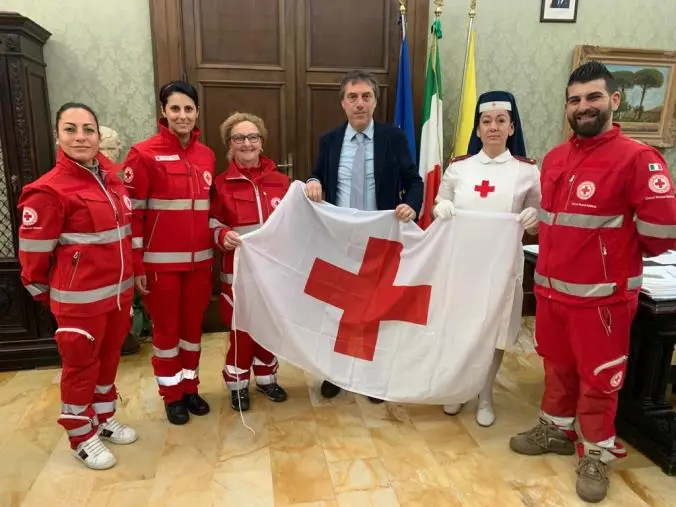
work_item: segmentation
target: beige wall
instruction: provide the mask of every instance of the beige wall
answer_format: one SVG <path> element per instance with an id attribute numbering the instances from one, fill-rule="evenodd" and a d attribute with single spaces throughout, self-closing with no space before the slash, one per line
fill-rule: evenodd
<path id="1" fill-rule="evenodd" d="M 676 0 L 579 0 L 577 23 L 539 23 L 541 0 L 477 0 L 477 15 L 475 19 L 476 43 L 477 93 L 495 89 L 505 89 L 514 92 L 520 112 L 529 156 L 541 159 L 548 149 L 561 142 L 563 134 L 563 93 L 571 69 L 573 49 L 577 44 L 591 44 L 609 46 L 676 50 Z M 468 21 L 469 0 L 446 0 L 442 16 L 443 38 L 440 47 L 445 90 L 446 118 L 446 153 L 450 151 L 451 128 L 456 118 Z M 673 173 L 676 169 L 676 147 L 665 151 Z"/>
<path id="2" fill-rule="evenodd" d="M 582 43 L 617 46 L 676 50 L 676 0 L 580 0 L 577 24 L 539 23 L 540 0 L 477 0 L 478 10 L 475 24 L 477 35 L 477 85 L 479 93 L 491 89 L 507 89 L 516 94 L 523 122 L 529 155 L 539 158 L 562 138 L 562 114 L 564 85 L 570 70 L 573 47 Z M 124 149 L 154 132 L 155 124 L 153 67 L 149 19 L 149 2 L 145 0 L 123 0 L 95 2 L 88 0 L 0 0 L 0 10 L 17 11 L 31 18 L 53 33 L 45 48 L 50 99 L 53 111 L 66 101 L 76 100 L 90 104 L 99 114 L 101 123 L 112 127 L 122 134 Z M 451 121 L 455 122 L 466 36 L 468 0 L 446 0 L 442 17 L 444 35 L 441 46 L 446 108 L 446 152 L 450 151 Z M 666 154 L 672 168 L 676 170 L 676 149 L 669 149 Z"/>
<path id="3" fill-rule="evenodd" d="M 124 155 L 130 145 L 155 132 L 154 82 L 148 0 L 108 0 L 102 1 L 76 0 L 0 0 L 0 10 L 17 12 L 30 18 L 52 33 L 45 47 L 49 96 L 53 114 L 65 101 L 85 102 L 97 112 L 101 124 L 116 129 L 122 137 Z"/>

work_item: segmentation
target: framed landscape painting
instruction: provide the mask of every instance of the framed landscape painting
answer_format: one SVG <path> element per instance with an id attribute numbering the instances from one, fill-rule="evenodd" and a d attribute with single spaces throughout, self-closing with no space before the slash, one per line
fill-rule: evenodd
<path id="1" fill-rule="evenodd" d="M 604 63 L 614 76 L 619 86 L 622 97 L 620 106 L 614 115 L 614 121 L 620 123 L 624 134 L 643 142 L 658 147 L 672 147 L 676 145 L 675 133 L 672 127 L 672 120 L 676 111 L 676 51 L 649 50 L 582 45 L 576 47 L 573 58 L 573 69 L 585 62 L 595 60 Z M 570 135 L 570 128 L 566 120 L 565 136 Z"/>

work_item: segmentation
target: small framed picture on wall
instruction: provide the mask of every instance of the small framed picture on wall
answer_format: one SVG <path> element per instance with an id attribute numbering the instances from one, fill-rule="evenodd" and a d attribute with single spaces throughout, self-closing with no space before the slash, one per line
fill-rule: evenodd
<path id="1" fill-rule="evenodd" d="M 540 22 L 548 22 L 571 23 L 576 22 L 578 4 L 579 0 L 541 0 L 541 9 Z"/>

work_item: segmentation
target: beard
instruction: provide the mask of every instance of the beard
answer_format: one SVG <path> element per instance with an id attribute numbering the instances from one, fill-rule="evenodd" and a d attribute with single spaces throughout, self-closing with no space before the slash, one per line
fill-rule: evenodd
<path id="1" fill-rule="evenodd" d="M 604 127 L 609 121 L 611 117 L 611 109 L 609 106 L 607 109 L 601 110 L 594 108 L 589 108 L 581 114 L 586 115 L 594 115 L 594 120 L 588 120 L 582 123 L 577 118 L 581 113 L 578 112 L 568 116 L 568 121 L 570 126 L 577 135 L 581 137 L 593 137 L 601 133 Z"/>

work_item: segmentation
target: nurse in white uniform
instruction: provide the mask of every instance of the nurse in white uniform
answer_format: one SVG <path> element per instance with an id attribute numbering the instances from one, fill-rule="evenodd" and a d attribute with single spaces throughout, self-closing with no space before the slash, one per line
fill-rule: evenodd
<path id="1" fill-rule="evenodd" d="M 528 234 L 536 234 L 538 225 L 537 214 L 541 197 L 539 172 L 534 160 L 526 158 L 525 145 L 515 100 L 511 92 L 493 91 L 480 95 L 476 108 L 474 132 L 469 144 L 468 155 L 452 159 L 443 176 L 433 213 L 437 219 L 451 219 L 457 209 L 492 212 L 509 212 L 518 214 L 517 219 Z M 479 395 L 476 421 L 481 426 L 491 426 L 495 421 L 492 395 L 493 385 L 502 361 L 505 348 L 515 343 L 519 331 L 523 296 L 521 279 L 517 284 L 509 330 L 498 343 L 485 385 Z M 444 406 L 444 412 L 454 416 L 461 410 L 462 404 Z"/>

